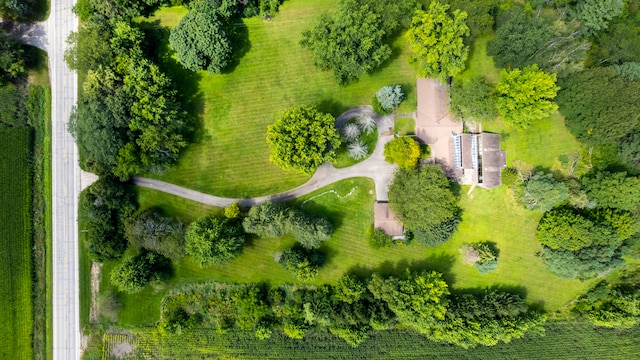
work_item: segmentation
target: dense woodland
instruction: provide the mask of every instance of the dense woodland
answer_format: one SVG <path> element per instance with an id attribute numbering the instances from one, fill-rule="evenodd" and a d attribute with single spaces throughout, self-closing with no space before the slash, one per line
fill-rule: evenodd
<path id="1" fill-rule="evenodd" d="M 158 286 L 171 277 L 171 262 L 187 256 L 204 266 L 234 261 L 248 240 L 292 235 L 297 244 L 277 254 L 275 261 L 292 274 L 299 284 L 288 285 L 203 283 L 174 288 L 163 300 L 158 330 L 167 336 L 191 329 L 250 330 L 261 340 L 278 331 L 298 340 L 311 331 L 328 331 L 356 347 L 375 331 L 396 328 L 411 329 L 431 339 L 468 347 L 508 342 L 530 331 L 540 332 L 547 316 L 529 308 L 521 296 L 491 288 L 482 294 L 458 292 L 453 295 L 439 272 L 408 272 L 402 278 L 375 273 L 366 279 L 347 275 L 336 285 L 299 285 L 314 280 L 326 260 L 319 246 L 333 235 L 334 223 L 288 204 L 262 203 L 246 211 L 235 204 L 225 210 L 225 217 L 203 217 L 186 226 L 157 209 L 138 211 L 131 188 L 121 182 L 136 175 L 163 171 L 174 164 L 193 139 L 196 120 L 167 72 L 161 67 L 155 42 L 163 36 L 158 29 L 131 19 L 153 13 L 163 2 L 81 0 L 75 10 L 84 22 L 78 33 L 72 35 L 66 61 L 79 72 L 82 83 L 80 100 L 71 122 L 85 167 L 102 177 L 88 189 L 82 204 L 88 226 L 87 248 L 95 261 L 119 259 L 131 248 L 110 278 L 119 290 L 133 294 L 148 286 Z M 640 126 L 640 0 L 540 0 L 525 2 L 490 0 L 466 1 L 342 0 L 334 13 L 320 14 L 313 25 L 301 34 L 300 51 L 319 68 L 331 72 L 336 83 L 346 86 L 377 70 L 392 54 L 391 42 L 404 38 L 411 50 L 416 74 L 450 81 L 451 112 L 467 123 L 502 120 L 510 130 L 525 131 L 533 124 L 559 111 L 584 151 L 566 158 L 567 173 L 514 167 L 504 170 L 503 182 L 519 206 L 543 214 L 535 234 L 540 244 L 539 259 L 556 276 L 586 280 L 607 275 L 640 256 Z M 406 239 L 429 247 L 443 244 L 455 233 L 460 221 L 459 188 L 438 164 L 419 164 L 419 144 L 399 138 L 385 149 L 385 157 L 401 166 L 390 186 L 389 204 L 407 229 Z M 232 24 L 243 17 L 262 16 L 265 20 L 276 16 L 281 1 L 249 1 L 217 0 L 188 2 L 188 12 L 171 32 L 168 39 L 184 69 L 214 74 L 232 71 L 241 36 Z M 359 127 L 335 129 L 333 114 L 322 113 L 307 103 L 284 111 L 266 132 L 272 162 L 284 169 L 311 174 L 325 161 L 332 162 L 342 140 L 357 139 Z M 603 282 L 576 303 L 574 314 L 600 326 L 633 327 L 640 315 L 638 293 L 631 290 L 638 276 L 628 274 L 611 283 Z M 501 71 L 497 83 L 480 77 L 461 79 L 474 39 L 494 33 L 486 48 Z M 489 243 L 471 243 L 460 249 L 465 262 L 484 274 L 497 268 L 499 252 Z M 399 86 L 388 86 L 375 93 L 373 104 L 378 113 L 392 113 L 405 96 Z M 395 246 L 396 242 L 376 229 L 362 236 L 375 248 Z M 7 78 L 17 69 L 4 68 Z"/>

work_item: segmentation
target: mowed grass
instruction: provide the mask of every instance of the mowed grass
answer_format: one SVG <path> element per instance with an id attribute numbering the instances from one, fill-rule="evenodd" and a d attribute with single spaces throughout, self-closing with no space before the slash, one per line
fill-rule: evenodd
<path id="1" fill-rule="evenodd" d="M 0 214 L 0 223 L 2 227 L 0 234 L 0 285 L 0 337 L 0 359 L 30 359 L 33 355 L 32 343 L 33 327 L 32 284 L 32 261 L 31 256 L 32 228 L 31 217 L 30 128 L 8 128 L 0 125 L 0 190 L 0 203 L 4 207 Z"/>
<path id="2" fill-rule="evenodd" d="M 269 150 L 265 139 L 267 127 L 287 108 L 303 104 L 316 104 L 320 110 L 337 116 L 349 108 L 370 103 L 372 96 L 382 85 L 401 84 L 408 98 L 398 111 L 411 112 L 415 110 L 415 71 L 408 63 L 408 46 L 401 36 L 393 44 L 393 57 L 372 74 L 348 86 L 342 87 L 336 84 L 330 72 L 317 69 L 313 64 L 312 53 L 299 45 L 302 31 L 311 27 L 320 13 L 335 9 L 338 0 L 291 0 L 285 2 L 276 16 L 269 21 L 256 18 L 243 20 L 237 27 L 246 29 L 247 38 L 242 55 L 229 73 L 212 75 L 204 71 L 196 74 L 184 70 L 171 58 L 165 56 L 164 67 L 172 73 L 183 93 L 192 93 L 192 110 L 198 118 L 200 127 L 195 137 L 197 141 L 186 149 L 175 167 L 157 178 L 193 189 L 221 196 L 246 197 L 275 193 L 292 188 L 305 182 L 310 176 L 282 170 L 269 162 Z M 179 7 L 159 10 L 151 20 L 169 27 L 175 26 L 185 11 Z M 164 51 L 171 56 L 165 38 Z"/>

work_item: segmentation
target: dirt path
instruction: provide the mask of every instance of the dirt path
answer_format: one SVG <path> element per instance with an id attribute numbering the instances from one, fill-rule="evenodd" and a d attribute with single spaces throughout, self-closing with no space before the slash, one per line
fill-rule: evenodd
<path id="1" fill-rule="evenodd" d="M 133 184 L 143 187 L 153 189 L 181 197 L 212 206 L 224 207 L 234 202 L 238 202 L 243 206 L 252 206 L 265 200 L 278 201 L 288 201 L 302 196 L 338 181 L 350 178 L 363 177 L 371 178 L 375 184 L 377 201 L 388 201 L 388 186 L 398 166 L 385 162 L 383 153 L 385 144 L 393 139 L 393 133 L 389 134 L 389 128 L 393 128 L 393 115 L 380 116 L 375 115 L 379 136 L 374 152 L 368 159 L 347 168 L 335 169 L 332 164 L 326 163 L 320 166 L 308 182 L 296 188 L 277 194 L 251 198 L 231 198 L 219 197 L 203 193 L 161 181 L 152 179 L 136 177 L 132 179 Z M 370 106 L 360 106 L 346 111 L 336 119 L 336 127 L 340 126 L 350 119 L 360 115 L 371 115 L 373 112 Z"/>
<path id="2" fill-rule="evenodd" d="M 91 298 L 89 318 L 89 322 L 93 324 L 97 324 L 99 319 L 98 298 L 100 283 L 100 276 L 103 264 L 101 263 L 92 262 L 91 269 L 90 283 L 91 289 Z"/>

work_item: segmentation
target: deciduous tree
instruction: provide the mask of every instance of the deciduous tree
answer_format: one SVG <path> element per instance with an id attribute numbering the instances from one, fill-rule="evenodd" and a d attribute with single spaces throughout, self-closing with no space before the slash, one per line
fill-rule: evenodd
<path id="1" fill-rule="evenodd" d="M 131 294 L 138 293 L 150 282 L 163 280 L 167 275 L 170 268 L 170 264 L 169 260 L 160 255 L 153 252 L 146 252 L 146 251 L 136 256 L 130 257 L 125 259 L 112 270 L 111 275 L 111 283 L 119 290 Z"/>
<path id="2" fill-rule="evenodd" d="M 412 52 L 411 61 L 417 63 L 418 69 L 418 76 L 438 78 L 441 82 L 445 82 L 449 77 L 455 76 L 464 70 L 469 48 L 464 43 L 464 37 L 469 36 L 469 29 L 465 22 L 467 14 L 456 9 L 450 15 L 446 12 L 450 6 L 434 0 L 430 5 L 427 11 L 417 10 L 413 18 L 411 26 L 406 35 Z"/>
<path id="3" fill-rule="evenodd" d="M 550 210 L 557 205 L 567 199 L 569 193 L 569 189 L 566 184 L 556 181 L 551 173 L 545 174 L 540 172 L 533 175 L 530 179 L 526 181 L 522 187 L 521 200 L 524 205 L 528 208 L 544 211 Z"/>
<path id="4" fill-rule="evenodd" d="M 197 5 L 182 18 L 177 26 L 172 29 L 169 39 L 171 46 L 175 51 L 179 61 L 186 68 L 193 71 L 206 70 L 213 74 L 220 73 L 229 63 L 232 52 L 232 46 L 217 9 L 213 4 L 207 1 L 199 1 Z"/>
<path id="5" fill-rule="evenodd" d="M 449 88 L 450 100 L 450 109 L 457 119 L 467 121 L 483 121 L 493 119 L 497 114 L 492 93 L 492 89 L 482 77 L 474 77 L 466 82 L 458 81 L 454 81 L 452 86 Z"/>
<path id="6" fill-rule="evenodd" d="M 509 70 L 503 69 L 501 73 L 501 80 L 495 88 L 495 105 L 498 112 L 504 119 L 508 123 L 517 129 L 523 129 L 528 127 L 532 121 L 539 120 L 551 115 L 558 107 L 553 101 L 559 88 L 556 84 L 556 75 L 544 73 L 538 69 L 537 65 L 532 65 L 521 70 L 517 69 Z"/>
<path id="7" fill-rule="evenodd" d="M 212 265 L 220 265 L 235 258 L 241 252 L 242 246 L 245 240 L 244 234 L 240 225 L 227 219 L 219 219 L 215 217 L 201 217 L 187 227 L 185 238 L 185 250 L 186 254 L 192 256 L 201 266 Z"/>
<path id="8" fill-rule="evenodd" d="M 340 137 L 334 125 L 335 119 L 329 114 L 323 114 L 311 106 L 299 106 L 284 111 L 282 115 L 267 129 L 267 141 L 271 149 L 270 161 L 286 170 L 295 170 L 303 173 L 312 174 L 323 162 L 333 162 L 335 158 L 335 151 L 340 145 Z"/>
<path id="9" fill-rule="evenodd" d="M 414 169 L 417 165 L 421 154 L 420 146 L 415 139 L 406 136 L 404 137 L 395 138 L 386 144 L 384 150 L 385 161 L 396 164 L 402 169 L 407 170 Z"/>

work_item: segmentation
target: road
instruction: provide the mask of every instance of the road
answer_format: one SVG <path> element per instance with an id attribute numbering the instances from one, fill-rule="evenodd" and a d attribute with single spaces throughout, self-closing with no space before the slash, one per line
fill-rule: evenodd
<path id="1" fill-rule="evenodd" d="M 357 177 L 367 177 L 373 179 L 376 190 L 376 201 L 388 201 L 388 186 L 392 179 L 397 166 L 385 162 L 383 153 L 385 144 L 393 139 L 393 134 L 388 133 L 389 128 L 393 129 L 393 115 L 381 117 L 376 117 L 379 137 L 375 149 L 369 158 L 355 165 L 345 168 L 337 169 L 327 162 L 320 166 L 309 181 L 298 187 L 281 193 L 259 197 L 242 199 L 218 197 L 157 180 L 135 177 L 132 182 L 136 185 L 164 192 L 212 206 L 225 207 L 236 201 L 243 206 L 252 206 L 265 200 L 278 201 L 288 201 L 302 196 L 341 180 Z M 340 126 L 350 119 L 364 113 L 371 113 L 370 107 L 364 106 L 351 109 L 340 115 L 336 121 L 336 127 Z"/>
<path id="2" fill-rule="evenodd" d="M 81 190 L 78 154 L 74 140 L 67 130 L 67 124 L 72 108 L 77 103 L 77 74 L 68 68 L 64 60 L 64 51 L 67 47 L 66 40 L 71 31 L 77 31 L 78 22 L 71 10 L 76 0 L 55 0 L 50 2 L 50 16 L 46 23 L 48 42 L 49 68 L 52 93 L 52 207 L 53 227 L 52 231 L 53 245 L 52 252 L 53 270 L 53 359 L 58 360 L 80 359 L 81 337 L 80 333 L 79 310 L 78 223 L 78 198 Z"/>

